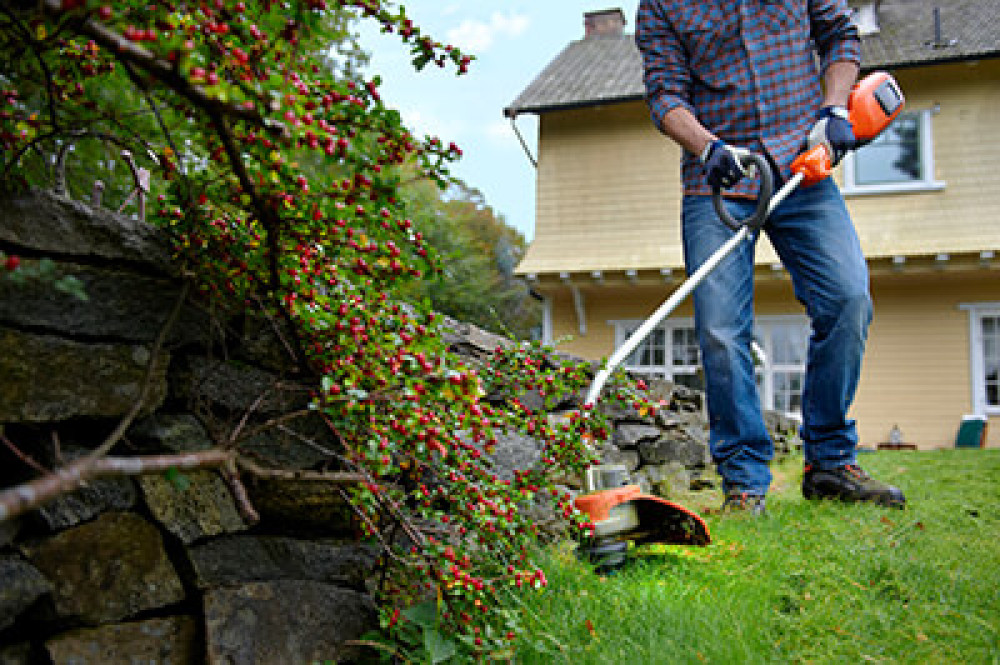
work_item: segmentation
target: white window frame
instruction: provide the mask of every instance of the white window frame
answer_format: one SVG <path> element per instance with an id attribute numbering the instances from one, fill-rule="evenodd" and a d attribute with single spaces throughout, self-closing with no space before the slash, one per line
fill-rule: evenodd
<path id="1" fill-rule="evenodd" d="M 973 411 L 975 415 L 988 416 L 1000 416 L 1000 405 L 992 406 L 987 404 L 985 383 L 980 379 L 985 376 L 984 341 L 982 337 L 982 319 L 989 317 L 995 317 L 1000 318 L 1000 302 L 985 302 L 983 303 L 969 303 L 960 305 L 961 309 L 967 310 L 969 314 L 970 368 L 970 377 Z"/>
<path id="2" fill-rule="evenodd" d="M 864 148 L 848 154 L 843 160 L 842 177 L 843 175 L 842 193 L 849 196 L 917 192 L 938 191 L 945 188 L 947 183 L 934 179 L 934 146 L 932 124 L 933 109 L 908 112 L 918 116 L 922 179 L 903 182 L 868 184 L 857 184 L 856 179 L 856 160 L 859 152 L 863 152 Z"/>
<path id="3" fill-rule="evenodd" d="M 805 315 L 771 315 L 755 317 L 756 332 L 760 332 L 764 348 L 754 350 L 758 362 L 756 371 L 761 373 L 759 387 L 762 407 L 766 410 L 774 410 L 774 371 L 792 371 L 801 370 L 804 377 L 806 365 L 805 359 L 801 365 L 779 364 L 773 363 L 771 349 L 771 327 L 778 324 L 797 324 L 809 329 L 809 321 Z M 666 346 L 664 352 L 665 365 L 661 366 L 644 366 L 638 367 L 623 363 L 622 367 L 632 373 L 664 377 L 669 381 L 675 381 L 674 372 L 677 368 L 671 364 L 673 333 L 675 329 L 694 329 L 693 317 L 665 320 L 658 328 L 664 331 Z M 628 331 L 636 329 L 644 320 L 638 319 L 607 321 L 614 328 L 615 348 L 619 347 L 626 341 Z M 692 370 L 698 371 L 699 366 L 683 366 L 679 368 L 686 374 Z M 800 418 L 802 414 L 795 412 L 784 414 L 793 418 Z"/>
<path id="4" fill-rule="evenodd" d="M 673 331 L 677 329 L 694 329 L 694 320 L 689 317 L 669 320 L 661 323 L 657 329 L 664 331 L 665 338 L 664 365 L 636 366 L 627 364 L 628 358 L 623 362 L 622 367 L 631 372 L 654 376 L 661 376 L 670 381 L 675 381 L 674 371 L 675 367 L 670 361 L 672 357 L 672 349 Z M 628 319 L 626 320 L 615 320 L 607 322 L 614 328 L 615 348 L 622 346 L 627 339 L 629 333 L 639 327 L 645 321 L 641 319 Z M 681 369 L 697 371 L 699 365 L 693 366 L 682 366 Z"/>
<path id="5" fill-rule="evenodd" d="M 782 363 L 778 364 L 773 361 L 772 331 L 774 326 L 779 325 L 798 324 L 806 329 L 806 346 L 805 351 L 808 355 L 808 345 L 810 326 L 808 318 L 804 315 L 772 315 L 755 317 L 756 328 L 755 333 L 759 332 L 763 343 L 759 351 L 755 351 L 759 362 L 757 370 L 761 376 L 759 387 L 762 406 L 766 409 L 775 410 L 774 391 L 774 375 L 775 371 L 786 372 L 800 371 L 804 381 L 806 366 L 808 358 L 804 356 L 802 364 Z M 783 412 L 785 416 L 801 419 L 801 412 Z"/>

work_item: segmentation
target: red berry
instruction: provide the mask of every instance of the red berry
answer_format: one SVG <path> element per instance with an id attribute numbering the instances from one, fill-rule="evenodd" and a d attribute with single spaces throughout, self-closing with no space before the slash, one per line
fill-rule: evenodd
<path id="1" fill-rule="evenodd" d="M 20 264 L 20 258 L 15 255 L 9 255 L 4 264 L 5 269 L 10 272 L 17 270 Z"/>

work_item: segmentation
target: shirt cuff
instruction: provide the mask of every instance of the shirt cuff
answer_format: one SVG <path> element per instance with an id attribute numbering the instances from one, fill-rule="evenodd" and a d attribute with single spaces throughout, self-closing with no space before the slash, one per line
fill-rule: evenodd
<path id="1" fill-rule="evenodd" d="M 694 115 L 694 109 L 690 104 L 678 96 L 669 94 L 663 94 L 653 99 L 648 102 L 651 118 L 654 124 L 659 131 L 663 132 L 663 121 L 666 115 L 674 109 L 680 107 L 686 109 Z"/>
<path id="2" fill-rule="evenodd" d="M 820 69 L 824 72 L 831 63 L 845 61 L 854 63 L 860 66 L 861 62 L 861 50 L 860 41 L 856 39 L 845 39 L 833 45 L 828 52 L 823 55 Z"/>

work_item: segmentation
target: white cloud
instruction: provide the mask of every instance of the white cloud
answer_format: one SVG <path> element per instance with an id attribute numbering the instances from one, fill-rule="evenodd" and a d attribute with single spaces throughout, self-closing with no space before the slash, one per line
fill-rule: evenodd
<path id="1" fill-rule="evenodd" d="M 460 122 L 456 122 L 454 118 L 448 117 L 435 113 L 433 109 L 427 108 L 406 107 L 399 109 L 404 123 L 420 139 L 425 135 L 436 136 L 442 139 L 445 143 L 460 140 L 463 129 Z"/>
<path id="2" fill-rule="evenodd" d="M 512 13 L 505 15 L 495 11 L 487 22 L 468 19 L 447 33 L 449 42 L 472 54 L 483 53 L 492 47 L 495 39 L 500 37 L 511 38 L 518 37 L 526 31 L 530 24 L 529 18 L 523 14 Z"/>

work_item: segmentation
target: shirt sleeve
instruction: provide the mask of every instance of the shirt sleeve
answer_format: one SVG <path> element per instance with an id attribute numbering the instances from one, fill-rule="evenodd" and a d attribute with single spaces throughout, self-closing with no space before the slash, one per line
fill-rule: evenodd
<path id="1" fill-rule="evenodd" d="M 659 3 L 654 0 L 642 0 L 637 11 L 635 40 L 643 59 L 643 72 L 647 103 L 649 107 L 653 123 L 662 133 L 663 129 L 663 118 L 674 108 L 683 107 L 694 113 L 689 98 L 691 78 L 684 49 L 672 27 L 660 14 Z"/>
<path id="2" fill-rule="evenodd" d="M 821 71 L 825 71 L 830 64 L 841 61 L 853 62 L 860 65 L 861 61 L 860 39 L 858 31 L 852 19 L 851 11 L 844 0 L 808 0 L 812 35 L 820 57 Z"/>

